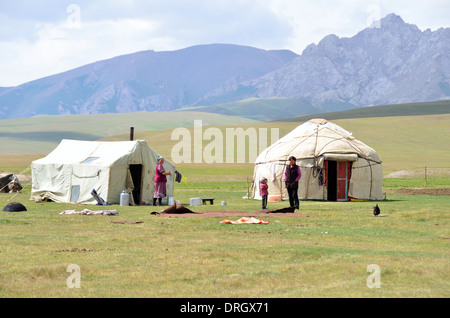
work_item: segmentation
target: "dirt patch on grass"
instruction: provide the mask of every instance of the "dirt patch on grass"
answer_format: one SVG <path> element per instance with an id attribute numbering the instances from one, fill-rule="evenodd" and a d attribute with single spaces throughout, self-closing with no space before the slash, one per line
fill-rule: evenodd
<path id="1" fill-rule="evenodd" d="M 71 249 L 67 249 L 51 251 L 49 254 L 50 255 L 54 253 L 77 253 L 94 252 L 103 251 L 108 250 L 108 251 L 112 250 L 116 250 L 114 248 L 100 249 L 94 249 L 80 248 L 82 249 L 77 248 L 73 248 Z"/>
<path id="2" fill-rule="evenodd" d="M 264 211 L 265 210 L 261 211 L 250 212 L 242 211 L 206 211 L 190 213 L 168 213 L 160 212 L 156 215 L 160 217 L 231 217 L 235 218 L 246 217 L 318 217 L 315 215 L 309 215 L 298 212 L 292 213 L 294 212 L 282 213 L 274 213 L 275 210 L 270 210 Z"/>
<path id="3" fill-rule="evenodd" d="M 145 222 L 142 221 L 113 221 L 110 223 L 121 224 L 140 224 Z"/>
<path id="4" fill-rule="evenodd" d="M 450 188 L 446 188 L 428 189 L 421 188 L 417 189 L 399 189 L 394 192 L 406 195 L 450 195 Z"/>

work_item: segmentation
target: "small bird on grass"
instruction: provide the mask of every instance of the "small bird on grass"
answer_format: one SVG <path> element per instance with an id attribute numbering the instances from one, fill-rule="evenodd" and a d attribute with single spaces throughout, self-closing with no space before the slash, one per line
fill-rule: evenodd
<path id="1" fill-rule="evenodd" d="M 373 207 L 373 215 L 376 216 L 380 214 L 380 207 L 379 209 L 378 205 L 377 203 L 375 207 Z"/>

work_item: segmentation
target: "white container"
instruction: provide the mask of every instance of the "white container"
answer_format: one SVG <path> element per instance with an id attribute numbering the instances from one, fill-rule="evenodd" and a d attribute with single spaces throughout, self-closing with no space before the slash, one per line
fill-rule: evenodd
<path id="1" fill-rule="evenodd" d="M 190 206 L 200 206 L 201 204 L 201 198 L 190 198 Z"/>
<path id="2" fill-rule="evenodd" d="M 227 206 L 227 205 L 226 201 L 221 201 L 221 206 Z"/>
<path id="3" fill-rule="evenodd" d="M 127 190 L 125 190 L 121 193 L 120 198 L 120 206 L 129 206 L 129 194 Z"/>
<path id="4" fill-rule="evenodd" d="M 169 206 L 174 204 L 174 197 L 172 196 L 168 196 L 168 204 Z"/>

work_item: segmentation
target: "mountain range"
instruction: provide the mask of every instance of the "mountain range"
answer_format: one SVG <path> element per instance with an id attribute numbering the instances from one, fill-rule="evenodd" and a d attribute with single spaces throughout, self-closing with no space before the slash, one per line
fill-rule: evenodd
<path id="1" fill-rule="evenodd" d="M 225 91 L 219 90 L 210 94 L 212 96 L 233 96 L 234 91 L 252 91 L 247 95 L 241 95 L 240 98 L 253 97 L 265 98 L 270 97 L 300 98 L 308 100 L 311 104 L 325 110 L 339 110 L 345 107 L 355 107 L 441 100 L 450 98 L 450 28 L 441 28 L 433 32 L 429 29 L 422 32 L 417 26 L 405 23 L 400 17 L 394 14 L 390 14 L 381 20 L 378 27 L 367 28 L 350 38 L 340 38 L 335 35 L 328 35 L 317 44 L 308 45 L 301 55 L 282 67 L 259 78 L 242 83 Z"/>
<path id="2" fill-rule="evenodd" d="M 197 110 L 213 112 L 218 109 L 210 106 L 218 104 L 224 105 L 250 98 L 270 100 L 289 99 L 289 114 L 293 115 L 349 109 L 357 107 L 450 99 L 450 28 L 421 31 L 417 26 L 406 23 L 397 15 L 389 14 L 372 27 L 368 27 L 350 38 L 341 38 L 335 35 L 328 35 L 317 44 L 310 44 L 300 55 L 288 50 L 266 50 L 245 46 L 229 44 L 200 45 L 174 51 L 157 52 L 153 51 L 143 51 L 89 64 L 66 72 L 39 79 L 13 87 L 0 87 L 0 119 L 18 118 L 42 115 L 119 113 L 141 111 L 167 111 L 196 106 Z M 234 103 L 233 112 L 239 113 L 239 104 Z M 284 110 L 279 109 L 279 118 Z"/>

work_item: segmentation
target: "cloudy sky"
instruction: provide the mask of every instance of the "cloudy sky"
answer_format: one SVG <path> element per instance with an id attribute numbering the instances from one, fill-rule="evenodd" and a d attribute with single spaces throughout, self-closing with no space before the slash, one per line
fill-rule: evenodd
<path id="1" fill-rule="evenodd" d="M 338 1 L 322 0 L 141 0 L 0 0 L 0 86 L 13 86 L 100 60 L 144 50 L 166 51 L 179 49 L 198 44 L 227 43 L 253 46 L 264 49 L 289 49 L 300 55 L 307 45 L 318 42 L 325 36 L 332 33 L 342 37 L 350 37 L 368 26 L 373 20 L 377 20 L 392 12 L 401 16 L 406 23 L 416 24 L 422 31 L 428 28 L 435 30 L 440 27 L 450 27 L 450 0 L 419 1 L 415 0 L 342 0 Z"/>

